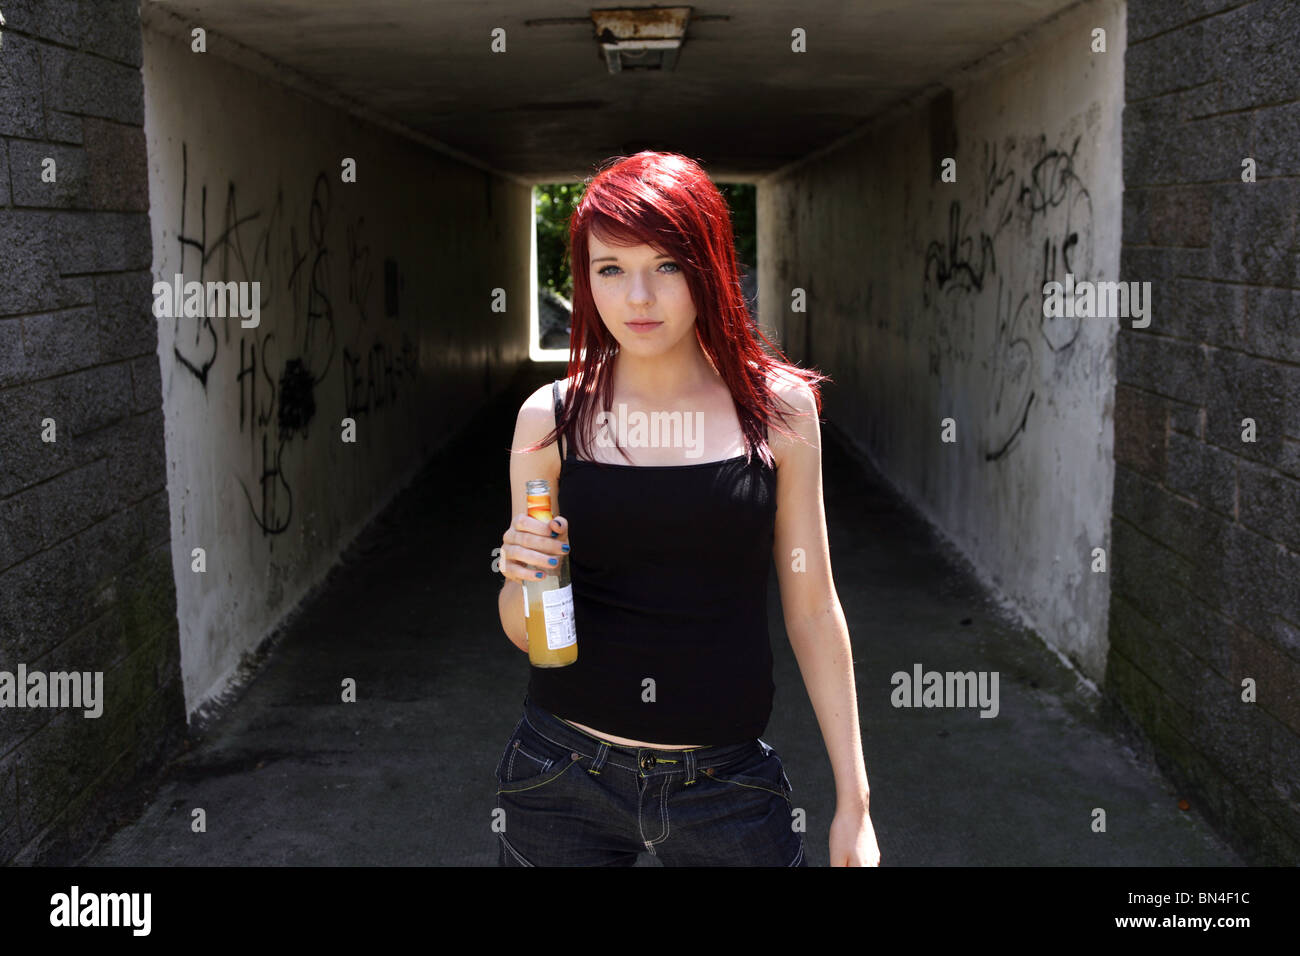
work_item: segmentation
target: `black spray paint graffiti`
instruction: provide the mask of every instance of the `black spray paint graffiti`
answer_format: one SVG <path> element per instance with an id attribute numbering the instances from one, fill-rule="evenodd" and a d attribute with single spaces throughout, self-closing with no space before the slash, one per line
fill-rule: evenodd
<path id="1" fill-rule="evenodd" d="M 935 333 L 930 342 L 930 372 L 939 375 L 943 360 L 970 359 L 959 350 L 962 337 L 950 327 L 964 320 L 971 334 L 976 297 L 995 288 L 997 329 L 988 365 L 994 378 L 986 424 L 985 461 L 996 461 L 1009 452 L 1028 425 L 1030 410 L 1035 401 L 1036 347 L 1040 341 L 1056 354 L 1069 349 L 1079 336 L 1080 317 L 1043 318 L 1042 286 L 1071 272 L 1079 279 L 1090 278 L 1093 269 L 1092 208 L 1090 193 L 1074 171 L 1079 140 L 1077 136 L 1068 151 L 1047 148 L 1046 136 L 1040 136 L 1030 152 L 1028 170 L 1018 173 L 1012 162 L 1013 143 L 1000 158 L 996 144 L 985 144 L 978 209 L 966 216 L 958 199 L 950 204 L 947 236 L 927 244 L 922 275 L 922 306 L 933 311 Z M 1004 232 L 1016 248 L 1005 259 L 1015 267 L 1025 260 L 1015 255 L 1028 246 L 1041 246 L 1041 267 L 1031 276 L 1027 267 L 999 270 L 996 244 Z M 1006 229 L 1014 223 L 1021 227 L 1014 237 Z"/>
<path id="2" fill-rule="evenodd" d="M 992 236 L 981 232 L 979 239 L 979 259 L 977 265 L 971 257 L 974 241 L 968 232 L 969 219 L 963 224 L 961 201 L 953 200 L 950 207 L 948 238 L 945 245 L 933 240 L 927 248 L 923 278 L 923 303 L 928 307 L 931 303 L 931 287 L 954 292 L 982 291 L 986 272 L 997 270 Z"/>
<path id="3" fill-rule="evenodd" d="M 403 375 L 412 374 L 418 359 L 413 345 L 408 338 L 404 340 L 401 352 L 395 356 L 391 348 L 383 343 L 376 342 L 365 357 L 366 361 L 365 375 L 361 374 L 362 357 L 345 348 L 343 356 L 345 401 L 345 414 L 354 418 L 385 407 L 397 398 L 398 384 Z"/>
<path id="4" fill-rule="evenodd" d="M 308 209 L 305 241 L 286 213 L 282 188 L 268 212 L 257 210 L 240 215 L 236 185 L 228 182 L 222 228 L 215 238 L 207 240 L 207 186 L 200 193 L 201 230 L 198 237 L 187 236 L 185 222 L 188 192 L 187 148 L 182 144 L 181 271 L 198 280 L 260 282 L 262 323 L 257 329 L 240 329 L 238 364 L 233 378 L 239 390 L 239 430 L 248 430 L 250 459 L 257 474 L 257 502 L 242 477 L 238 479 L 255 520 L 265 535 L 279 535 L 289 528 L 293 513 L 293 493 L 286 467 L 294 463 L 289 452 L 308 437 L 317 412 L 320 387 L 330 374 L 338 350 L 334 304 L 340 272 L 333 267 L 327 238 L 331 212 L 330 184 L 323 171 L 316 176 Z M 340 274 L 346 283 L 345 309 L 357 318 L 352 344 L 344 347 L 340 363 L 345 414 L 354 417 L 393 404 L 403 378 L 414 374 L 414 346 L 405 332 L 395 358 L 391 347 L 379 341 L 370 346 L 372 360 L 363 367 L 351 357 L 363 351 L 357 344 L 367 324 L 366 303 L 373 280 L 369 247 L 362 240 L 363 218 L 345 225 L 346 264 Z M 222 343 L 230 345 L 232 317 L 226 317 L 221 339 L 208 317 L 183 319 L 194 324 L 193 337 L 183 336 L 177 317 L 174 353 L 179 367 L 189 370 L 206 391 Z M 197 277 L 185 271 L 188 250 L 198 251 Z"/>

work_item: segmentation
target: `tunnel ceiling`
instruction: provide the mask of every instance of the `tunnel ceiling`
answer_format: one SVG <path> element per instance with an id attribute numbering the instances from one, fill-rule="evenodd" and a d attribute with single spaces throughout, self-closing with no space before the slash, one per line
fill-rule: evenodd
<path id="1" fill-rule="evenodd" d="M 895 102 L 919 94 L 1075 0 L 805 0 L 801 3 L 736 0 L 693 6 L 673 70 L 610 70 L 596 35 L 590 12 L 622 6 L 546 0 L 142 0 L 152 14 L 174 12 L 173 27 L 205 27 L 209 54 L 222 56 L 222 38 L 228 38 L 298 72 L 312 85 L 322 85 L 497 170 L 531 181 L 582 178 L 605 156 L 647 148 L 672 149 L 702 159 L 713 176 L 748 178 L 764 174 L 838 139 Z M 806 30 L 806 53 L 791 52 L 793 29 Z M 505 29 L 505 53 L 492 53 L 492 30 Z"/>

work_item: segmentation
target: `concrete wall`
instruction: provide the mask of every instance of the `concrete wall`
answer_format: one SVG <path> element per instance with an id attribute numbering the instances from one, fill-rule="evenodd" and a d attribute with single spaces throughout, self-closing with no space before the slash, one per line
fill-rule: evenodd
<path id="1" fill-rule="evenodd" d="M 898 490 L 918 506 L 1039 634 L 1095 681 L 1103 678 L 1110 576 L 1091 571 L 1093 548 L 1110 548 L 1115 319 L 1043 319 L 1043 283 L 1073 273 L 1077 279 L 1114 281 L 1118 277 L 1121 216 L 1120 142 L 1125 34 L 1124 5 L 1101 1 L 1074 8 L 950 81 L 951 95 L 899 108 L 858 138 L 834 146 L 765 181 L 759 189 L 760 320 L 777 330 L 790 355 L 828 371 L 837 382 L 826 390 L 825 417 L 863 450 Z M 940 160 L 957 159 L 957 182 L 940 182 Z M 1105 29 L 1107 53 L 1091 53 L 1091 30 Z M 807 292 L 807 313 L 792 312 L 791 291 Z M 941 419 L 954 419 L 956 443 L 941 441 Z"/>
<path id="2" fill-rule="evenodd" d="M 224 40 L 209 33 L 207 54 L 191 53 L 191 37 L 160 15 L 144 32 L 144 70 L 154 277 L 160 279 L 259 281 L 261 297 L 260 327 L 244 329 L 237 317 L 162 319 L 158 331 L 182 671 L 187 709 L 202 709 L 228 686 L 242 655 L 256 647 L 334 563 L 342 548 L 411 476 L 441 439 L 458 429 L 475 401 L 500 386 L 528 355 L 530 189 L 459 162 L 222 59 Z M 341 181 L 343 158 L 356 159 L 357 183 Z M 495 287 L 505 289 L 507 313 L 491 311 Z M 343 418 L 355 419 L 356 443 L 343 442 Z M 195 548 L 206 550 L 206 574 L 191 569 Z"/>
<path id="3" fill-rule="evenodd" d="M 94 833 L 88 807 L 157 763 L 184 727 L 163 438 L 164 423 L 154 322 L 149 310 L 151 259 L 139 20 L 133 3 L 3 3 L 6 24 L 0 43 L 0 671 L 102 673 L 101 714 L 86 718 L 84 708 L 8 707 L 0 712 L 0 861 L 31 861 Z"/>
<path id="4" fill-rule="evenodd" d="M 102 713 L 87 719 L 84 708 L 7 706 L 0 716 L 0 861 L 51 861 L 92 839 L 111 818 L 110 806 L 178 747 L 188 717 L 221 695 L 241 658 L 271 633 L 359 530 L 477 403 L 501 388 L 528 354 L 530 190 L 223 62 L 220 38 L 209 34 L 209 54 L 191 53 L 189 33 L 143 30 L 136 2 L 49 1 L 7 5 L 0 43 L 0 554 L 0 671 L 102 673 Z M 181 272 L 186 280 L 261 282 L 260 326 L 243 330 L 236 318 L 155 319 L 153 281 Z M 339 181 L 343 156 L 358 161 L 358 183 Z M 356 419 L 357 443 L 340 441 L 340 420 Z M 206 549 L 206 574 L 192 571 L 192 548 Z M 491 311 L 495 288 L 506 290 L 506 313 Z"/>
<path id="5" fill-rule="evenodd" d="M 1239 842 L 1253 862 L 1293 865 L 1300 859 L 1300 291 L 1300 63 L 1297 59 L 1300 5 L 1285 0 L 1250 3 L 1150 0 L 1132 7 L 1126 67 L 1124 243 L 1121 276 L 1152 282 L 1155 305 L 1150 328 L 1122 332 L 1118 350 L 1113 590 L 1107 686 L 1122 709 L 1140 726 L 1159 764 L 1193 803 Z M 1242 182 L 1245 158 L 1255 159 L 1256 182 Z M 1255 702 L 1242 700 L 1247 678 L 1255 684 Z"/>

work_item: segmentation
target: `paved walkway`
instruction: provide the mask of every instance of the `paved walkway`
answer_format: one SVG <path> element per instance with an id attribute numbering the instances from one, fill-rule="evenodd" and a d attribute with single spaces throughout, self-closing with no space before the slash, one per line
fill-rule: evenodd
<path id="1" fill-rule="evenodd" d="M 558 364 L 534 367 L 497 406 L 477 418 L 356 543 L 318 600 L 304 610 L 241 697 L 193 749 L 166 769 L 140 818 L 123 827 L 81 862 L 92 865 L 287 864 L 338 865 L 495 865 L 493 769 L 517 717 L 527 677 L 527 659 L 508 642 L 499 628 L 491 556 L 509 520 L 507 453 L 517 409 L 530 389 L 563 374 Z M 1177 809 L 1179 795 L 1105 731 L 1092 695 L 1037 639 L 1006 624 L 925 527 L 824 431 L 824 483 L 836 583 L 853 640 L 874 821 L 886 865 L 1207 865 L 1243 863 L 1192 813 Z M 834 809 L 833 779 L 813 712 L 784 632 L 774 570 L 769 622 L 776 661 L 777 704 L 765 738 L 782 755 L 798 804 L 807 810 L 809 865 L 827 864 L 826 834 Z M 918 663 L 940 670 L 997 670 L 1001 709 L 996 719 L 980 719 L 976 710 L 894 709 L 890 675 Z M 340 703 L 340 682 L 356 679 L 359 702 Z M 1090 830 L 1094 807 L 1106 809 L 1107 833 Z M 206 834 L 190 832 L 195 807 L 206 811 Z M 645 853 L 640 865 L 659 865 Z"/>

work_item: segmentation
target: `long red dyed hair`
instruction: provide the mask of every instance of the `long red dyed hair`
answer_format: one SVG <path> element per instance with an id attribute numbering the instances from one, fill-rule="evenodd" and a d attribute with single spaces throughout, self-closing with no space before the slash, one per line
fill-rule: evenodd
<path id="1" fill-rule="evenodd" d="M 695 330 L 701 348 L 727 385 L 735 403 L 746 444 L 747 462 L 756 451 L 770 468 L 775 463 L 763 429 L 783 418 L 768 378 L 773 368 L 804 380 L 813 390 L 819 417 L 822 406 L 819 385 L 830 377 L 792 364 L 752 321 L 743 296 L 728 203 L 697 162 L 674 152 L 641 151 L 633 156 L 608 158 L 584 184 L 584 193 L 570 221 L 569 257 L 574 289 L 568 374 L 573 379 L 557 426 L 533 448 L 541 448 L 565 435 L 575 454 L 588 458 L 586 437 L 599 410 L 612 410 L 613 360 L 620 348 L 605 326 L 591 296 L 588 236 L 594 231 L 602 242 L 613 245 L 648 245 L 673 259 L 684 272 L 696 313 Z M 794 434 L 782 424 L 778 428 L 786 435 Z"/>

